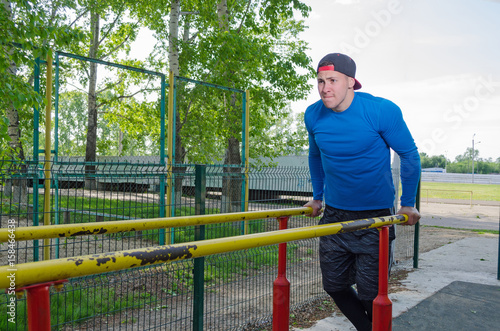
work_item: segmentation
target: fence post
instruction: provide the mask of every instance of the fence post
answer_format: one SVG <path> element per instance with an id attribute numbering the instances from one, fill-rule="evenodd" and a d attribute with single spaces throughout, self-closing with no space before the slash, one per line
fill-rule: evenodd
<path id="1" fill-rule="evenodd" d="M 497 279 L 500 280 L 500 241 L 499 239 L 498 255 L 497 273 Z M 500 220 L 499 222 L 499 232 L 500 230 Z"/>
<path id="2" fill-rule="evenodd" d="M 420 234 L 419 236 L 420 228 L 420 222 L 417 222 L 414 226 L 414 243 L 413 264 L 413 268 L 418 268 L 419 250 L 419 242 Z M 421 211 L 420 207 L 421 197 L 421 179 L 419 179 L 416 196 L 416 201 L 415 205 L 416 209 L 420 212 Z"/>
<path id="3" fill-rule="evenodd" d="M 204 296 L 204 257 L 194 258 L 194 270 L 193 283 L 194 287 L 193 304 L 193 330 L 198 331 L 203 331 Z M 195 165 L 195 215 L 205 215 L 206 184 L 206 165 Z M 195 227 L 195 241 L 205 239 L 205 225 L 200 225 Z"/>
<path id="4" fill-rule="evenodd" d="M 32 216 L 33 222 L 33 226 L 39 226 L 39 193 L 38 189 L 39 179 L 38 167 L 40 150 L 39 149 L 39 110 L 37 106 L 33 106 L 34 116 L 33 146 L 33 158 L 35 170 L 34 178 L 33 193 L 33 212 Z M 35 58 L 34 75 L 34 91 L 38 93 L 40 90 L 40 65 L 41 61 L 39 57 Z M 33 244 L 33 261 L 39 261 L 39 241 L 34 239 Z"/>
<path id="5" fill-rule="evenodd" d="M 388 278 L 389 248 L 389 231 L 388 226 L 382 226 L 379 230 L 380 235 L 379 244 L 379 289 L 378 294 L 373 303 L 373 331 L 387 331 L 392 330 L 392 303 L 388 296 Z"/>
<path id="6" fill-rule="evenodd" d="M 279 244 L 278 271 L 278 275 L 274 282 L 273 291 L 273 331 L 289 331 L 289 318 L 290 296 L 290 283 L 286 277 L 287 242 Z M 287 224 L 289 217 L 278 217 L 279 225 L 279 229 L 282 230 L 287 229 Z"/>
<path id="7" fill-rule="evenodd" d="M 51 331 L 50 298 L 50 294 L 49 290 L 51 285 L 55 285 L 58 289 L 66 280 L 58 280 L 60 281 L 49 282 L 32 285 L 17 289 L 16 292 L 26 290 L 27 294 L 27 307 L 28 329 L 30 331 Z"/>

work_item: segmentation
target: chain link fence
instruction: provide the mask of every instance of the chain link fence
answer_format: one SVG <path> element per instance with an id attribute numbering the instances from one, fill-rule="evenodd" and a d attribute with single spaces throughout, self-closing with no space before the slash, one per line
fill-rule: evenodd
<path id="1" fill-rule="evenodd" d="M 137 219 L 243 211 L 247 207 L 249 211 L 286 208 L 301 206 L 312 197 L 308 167 L 250 168 L 245 182 L 245 168 L 216 165 L 203 166 L 204 176 L 203 185 L 198 184 L 200 167 L 193 165 L 159 165 L 158 160 L 100 160 L 92 165 L 94 170 L 89 173 L 81 159 L 67 159 L 50 165 L 50 193 L 43 188 L 45 173 L 40 165 L 32 162 L 17 163 L 0 160 L 0 179 L 1 227 L 7 227 L 8 222 L 14 222 L 16 227 L 49 224 L 64 224 Z M 194 297 L 193 259 L 78 278 L 69 279 L 61 291 L 51 293 L 52 328 L 59 330 L 99 330 L 103 329 L 146 330 L 160 329 L 177 330 L 192 330 Z M 206 257 L 204 261 L 204 303 L 202 317 L 203 330 L 257 330 L 271 326 L 273 282 L 277 274 L 278 246 L 274 245 Z M 50 259 L 123 250 L 162 244 L 186 242 L 195 240 L 195 226 L 171 229 L 164 229 L 41 240 L 15 242 L 15 264 L 47 259 L 45 252 L 50 251 Z M 313 301 L 327 296 L 322 289 L 318 255 L 318 238 L 289 242 L 287 276 L 291 284 L 291 312 Z M 274 218 L 250 221 L 209 225 L 204 228 L 207 239 L 278 230 L 278 223 Z M 15 323 L 8 322 L 7 305 L 10 297 L 5 293 L 0 296 L 0 330 L 27 330 L 26 303 L 24 297 L 16 301 Z M 289 228 L 317 225 L 318 219 L 302 217 L 290 217 Z M 412 257 L 406 250 L 412 234 L 408 233 L 399 239 L 404 250 L 396 260 L 405 261 Z M 5 243 L 0 246 L 1 265 L 7 264 L 8 247 Z M 45 198 L 50 198 L 50 208 L 45 210 Z M 167 190 L 172 190 L 171 201 L 167 201 Z M 173 182 L 172 187 L 165 186 L 169 179 Z M 85 185 L 90 180 L 94 185 Z"/>

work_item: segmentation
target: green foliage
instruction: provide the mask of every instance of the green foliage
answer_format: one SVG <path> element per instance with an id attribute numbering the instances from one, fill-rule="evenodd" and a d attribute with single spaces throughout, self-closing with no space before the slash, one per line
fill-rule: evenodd
<path id="1" fill-rule="evenodd" d="M 20 146 L 23 142 L 16 141 L 13 146 L 8 146 L 12 138 L 8 136 L 6 126 L 9 122 L 15 126 L 20 125 L 21 132 L 26 132 L 32 122 L 32 107 L 43 108 L 43 96 L 33 89 L 32 83 L 33 79 L 33 70 L 36 58 L 45 59 L 52 53 L 53 47 L 60 48 L 74 40 L 80 40 L 83 36 L 79 29 L 70 27 L 67 23 L 68 12 L 59 9 L 63 6 L 68 9 L 74 7 L 74 2 L 65 1 L 54 2 L 50 1 L 25 0 L 21 1 L 7 1 L 0 6 L 0 50 L 0 79 L 2 83 L 0 89 L 0 157 L 5 156 L 10 147 Z M 9 154 L 17 154 L 18 151 Z"/>
<path id="2" fill-rule="evenodd" d="M 421 162 L 422 168 L 430 168 L 437 167 L 445 169 L 449 173 L 472 173 L 472 148 L 468 148 L 463 154 L 456 157 L 454 162 L 450 162 L 444 155 L 434 156 L 429 156 L 425 153 L 420 153 Z M 479 152 L 476 148 L 474 151 L 474 173 L 479 174 L 496 174 L 500 173 L 500 157 L 495 162 L 491 159 L 486 160 L 479 157 Z"/>
<path id="3" fill-rule="evenodd" d="M 160 132 L 156 132 L 155 128 L 147 129 L 147 124 L 143 118 L 135 118 L 144 110 L 138 111 L 136 107 L 143 107 L 156 108 L 149 103 L 138 103 L 133 100 L 120 105 L 113 93 L 107 91 L 101 95 L 103 102 L 98 113 L 97 130 L 97 154 L 106 156 L 139 155 L 149 155 L 158 149 L 148 145 L 147 141 L 157 140 Z M 88 111 L 86 93 L 78 91 L 69 91 L 61 94 L 59 98 L 59 156 L 81 156 L 85 155 L 86 130 Z M 151 115 L 159 118 L 159 114 Z M 126 118 L 131 120 L 122 120 Z"/>
<path id="4" fill-rule="evenodd" d="M 461 231 L 466 231 L 475 232 L 479 234 L 487 234 L 485 233 L 497 235 L 500 233 L 500 231 L 496 230 L 475 229 L 474 229 L 460 228 Z M 440 226 L 422 225 L 421 226 L 425 227 L 429 227 L 441 229 L 456 229 L 456 228 Z"/>
<path id="5" fill-rule="evenodd" d="M 84 93 L 76 91 L 70 91 L 59 95 L 59 155 L 68 156 L 80 156 L 85 155 L 86 117 L 87 112 L 86 109 L 87 99 Z"/>
<path id="6" fill-rule="evenodd" d="M 199 14 L 182 16 L 179 21 L 180 28 L 184 28 L 184 37 L 176 41 L 179 57 L 180 75 L 194 79 L 243 90 L 250 90 L 250 124 L 251 158 L 262 156 L 272 157 L 294 152 L 293 146 L 302 146 L 303 137 L 294 129 L 281 130 L 291 119 L 290 101 L 302 99 L 312 87 L 306 81 L 315 74 L 310 65 L 311 60 L 305 53 L 307 44 L 298 38 L 299 33 L 305 29 L 303 22 L 294 18 L 294 11 L 306 16 L 310 9 L 300 1 L 281 0 L 248 2 L 241 0 L 228 2 L 227 28 L 223 28 L 215 10 L 218 1 L 196 1 L 181 1 L 181 10 L 195 12 Z M 229 138 L 233 137 L 239 140 L 241 136 L 242 117 L 240 96 L 233 93 L 206 89 L 195 86 L 182 86 L 177 99 L 179 119 L 177 129 L 190 162 L 211 162 L 222 157 Z M 137 9 L 147 12 L 146 25 L 159 36 L 168 36 L 169 24 L 148 8 Z M 166 60 L 170 55 L 166 40 L 160 39 L 156 47 L 157 54 Z"/>
<path id="7" fill-rule="evenodd" d="M 295 18 L 299 15 L 307 16 L 311 8 L 296 0 L 249 1 L 240 0 L 228 2 L 227 26 L 223 29 L 216 10 L 219 1 L 181 0 L 181 12 L 193 12 L 179 17 L 179 29 L 184 35 L 175 42 L 179 57 L 180 75 L 195 79 L 251 92 L 251 125 L 250 138 L 252 143 L 251 158 L 262 156 L 272 157 L 296 152 L 303 148 L 306 135 L 295 124 L 288 102 L 303 98 L 312 87 L 306 82 L 314 75 L 310 59 L 306 54 L 307 43 L 300 40 L 299 35 L 305 28 L 303 21 Z M 169 66 L 167 60 L 174 50 L 168 47 L 170 32 L 170 3 L 162 1 L 139 3 L 135 1 L 29 1 L 12 1 L 12 15 L 2 7 L 2 31 L 9 31 L 0 37 L 0 43 L 5 50 L 0 61 L 3 82 L 0 100 L 13 104 L 19 111 L 19 125 L 29 145 L 33 125 L 31 107 L 38 106 L 43 126 L 43 97 L 33 91 L 31 84 L 34 60 L 37 56 L 44 60 L 51 50 L 62 50 L 81 55 L 91 55 L 96 58 L 167 73 Z M 104 155 L 158 154 L 160 130 L 159 84 L 146 75 L 117 69 L 104 70 L 100 65 L 97 92 L 98 122 L 96 153 Z M 229 137 L 241 138 L 241 95 L 194 86 L 187 86 L 178 94 L 178 148 L 185 148 L 191 162 L 212 162 L 222 158 Z M 88 136 L 82 110 L 86 94 L 80 95 L 66 84 L 77 79 L 82 90 L 86 90 L 90 82 L 89 65 L 83 61 L 73 60 L 61 63 L 60 80 L 62 102 L 70 107 L 65 109 L 66 121 L 59 126 L 61 149 L 68 155 L 83 155 L 81 138 Z M 151 29 L 158 40 L 154 52 L 141 61 L 130 58 L 131 46 L 141 28 Z M 2 107 L 0 119 L 0 142 L 4 147 L 9 139 L 6 128 L 8 121 Z M 93 44 L 92 38 L 98 31 L 91 31 L 91 17 L 99 20 L 99 44 Z M 8 69 L 12 59 L 16 61 L 16 75 L 8 74 Z"/>
<path id="8" fill-rule="evenodd" d="M 420 153 L 421 165 L 422 168 L 432 168 L 434 167 L 445 168 L 448 162 L 444 155 L 434 156 L 429 156 L 425 153 Z"/>
<path id="9" fill-rule="evenodd" d="M 57 293 L 53 293 L 50 300 L 51 318 L 52 322 L 64 323 L 72 321 L 82 322 L 90 318 L 104 314 L 115 313 L 128 308 L 142 307 L 148 302 L 155 300 L 155 297 L 146 292 L 138 292 L 118 294 L 116 290 L 108 284 L 104 286 L 88 287 L 82 287 L 78 284 L 69 283 L 64 286 L 64 291 Z M 23 329 L 27 327 L 26 306 L 26 300 L 18 300 L 16 303 L 16 324 L 18 329 Z M 7 330 L 7 305 L 0 305 L 0 329 Z"/>

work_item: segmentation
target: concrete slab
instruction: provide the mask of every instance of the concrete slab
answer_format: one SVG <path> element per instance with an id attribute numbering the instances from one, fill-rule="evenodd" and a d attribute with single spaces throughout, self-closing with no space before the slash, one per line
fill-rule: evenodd
<path id="1" fill-rule="evenodd" d="M 404 290 L 388 295 L 393 304 L 393 318 L 409 311 L 421 302 L 431 297 L 437 292 L 454 282 L 463 282 L 493 286 L 499 288 L 500 282 L 497 278 L 498 262 L 498 251 L 499 247 L 498 236 L 487 236 L 466 238 L 420 255 L 419 268 L 411 270 L 406 280 L 402 281 Z M 336 314 L 318 322 L 319 323 L 310 328 L 300 330 L 317 331 L 348 331 L 355 330 L 347 319 L 341 314 Z M 462 329 L 457 328 L 445 329 L 433 327 L 434 319 L 423 316 L 417 316 L 421 325 L 426 326 L 425 330 L 494 330 L 490 328 L 482 329 L 475 328 Z M 447 312 L 448 317 L 456 319 L 458 324 L 461 320 L 467 319 L 469 314 L 465 315 L 456 313 L 452 310 Z M 472 300 L 464 305 L 463 309 L 477 310 L 476 302 Z M 496 299 L 489 303 L 494 311 L 500 311 L 500 303 Z M 499 325 L 498 316 L 494 321 Z M 443 295 L 450 295 L 446 291 Z"/>
<path id="2" fill-rule="evenodd" d="M 487 285 L 456 281 L 450 284 L 393 320 L 392 326 L 394 331 L 426 331 L 431 329 L 436 330 L 496 330 L 500 329 L 500 315 L 497 313 L 500 306 L 500 285 Z"/>

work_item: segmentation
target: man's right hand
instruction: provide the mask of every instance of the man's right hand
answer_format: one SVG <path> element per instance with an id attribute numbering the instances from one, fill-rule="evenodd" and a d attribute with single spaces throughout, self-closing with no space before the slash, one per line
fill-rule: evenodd
<path id="1" fill-rule="evenodd" d="M 306 207 L 310 207 L 313 209 L 313 213 L 305 216 L 314 217 L 321 215 L 322 211 L 322 201 L 320 200 L 312 200 L 310 201 L 303 206 Z"/>

